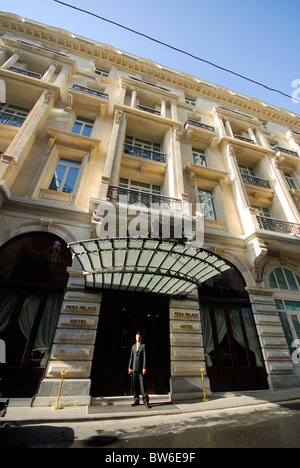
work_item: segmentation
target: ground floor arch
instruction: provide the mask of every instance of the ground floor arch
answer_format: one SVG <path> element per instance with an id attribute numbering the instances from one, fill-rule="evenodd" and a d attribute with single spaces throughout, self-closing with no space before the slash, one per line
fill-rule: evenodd
<path id="1" fill-rule="evenodd" d="M 0 249 L 0 339 L 5 343 L 6 355 L 5 362 L 0 364 L 1 392 L 4 397 L 33 397 L 37 390 L 39 382 L 43 376 L 52 345 L 63 297 L 64 289 L 67 283 L 67 268 L 71 263 L 71 257 L 66 244 L 63 240 L 54 235 L 41 232 L 32 232 L 17 237 L 4 244 Z"/>

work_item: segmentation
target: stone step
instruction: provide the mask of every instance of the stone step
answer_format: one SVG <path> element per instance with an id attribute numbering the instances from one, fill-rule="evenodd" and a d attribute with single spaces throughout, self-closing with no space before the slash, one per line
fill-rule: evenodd
<path id="1" fill-rule="evenodd" d="M 92 397 L 91 400 L 91 405 L 113 406 L 114 405 L 131 405 L 133 401 L 133 396 L 116 396 L 114 397 Z M 170 394 L 164 394 L 162 395 L 149 395 L 150 404 L 151 403 L 168 403 L 171 401 Z M 140 402 L 142 402 L 142 398 L 140 396 Z"/>

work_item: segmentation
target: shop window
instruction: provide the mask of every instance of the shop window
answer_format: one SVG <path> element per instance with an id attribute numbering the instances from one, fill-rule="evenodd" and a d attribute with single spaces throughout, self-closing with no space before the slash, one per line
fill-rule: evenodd
<path id="1" fill-rule="evenodd" d="M 300 276 L 296 275 L 291 271 L 287 269 L 281 268 L 277 268 L 271 272 L 270 277 L 270 287 L 275 289 L 279 289 L 289 291 L 300 291 Z"/>

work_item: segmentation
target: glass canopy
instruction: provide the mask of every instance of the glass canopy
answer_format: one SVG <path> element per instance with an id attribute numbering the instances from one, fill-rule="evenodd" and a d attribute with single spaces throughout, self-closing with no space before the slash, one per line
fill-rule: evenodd
<path id="1" fill-rule="evenodd" d="M 167 296 L 185 296 L 208 279 L 225 271 L 231 267 L 220 257 L 203 249 L 194 249 L 170 240 L 123 238 L 125 239 L 93 239 L 69 244 L 73 257 L 78 259 L 82 267 L 85 280 L 86 288 L 122 290 L 159 294 Z"/>

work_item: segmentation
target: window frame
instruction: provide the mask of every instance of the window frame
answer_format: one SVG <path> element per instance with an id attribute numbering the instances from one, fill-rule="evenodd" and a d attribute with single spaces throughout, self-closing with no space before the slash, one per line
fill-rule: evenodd
<path id="1" fill-rule="evenodd" d="M 76 116 L 72 125 L 71 132 L 71 133 L 79 135 L 86 137 L 91 137 L 94 127 L 95 123 L 95 119 L 91 119 L 83 116 L 81 115 L 76 115 Z M 75 131 L 74 132 L 75 125 L 80 125 L 81 127 L 79 132 Z M 90 128 L 90 131 L 88 135 L 85 135 L 84 132 L 86 128 Z"/>
<path id="2" fill-rule="evenodd" d="M 201 212 L 204 216 L 204 220 L 214 221 L 218 221 L 217 216 L 214 199 L 214 194 L 211 190 L 201 189 L 203 188 L 198 188 L 198 194 L 200 207 L 202 208 L 203 204 L 201 200 L 201 197 L 205 198 L 204 199 L 205 209 L 206 213 L 201 210 Z M 211 201 L 213 213 L 213 218 L 209 216 L 207 216 L 208 214 L 211 210 L 208 205 L 209 200 Z"/>

